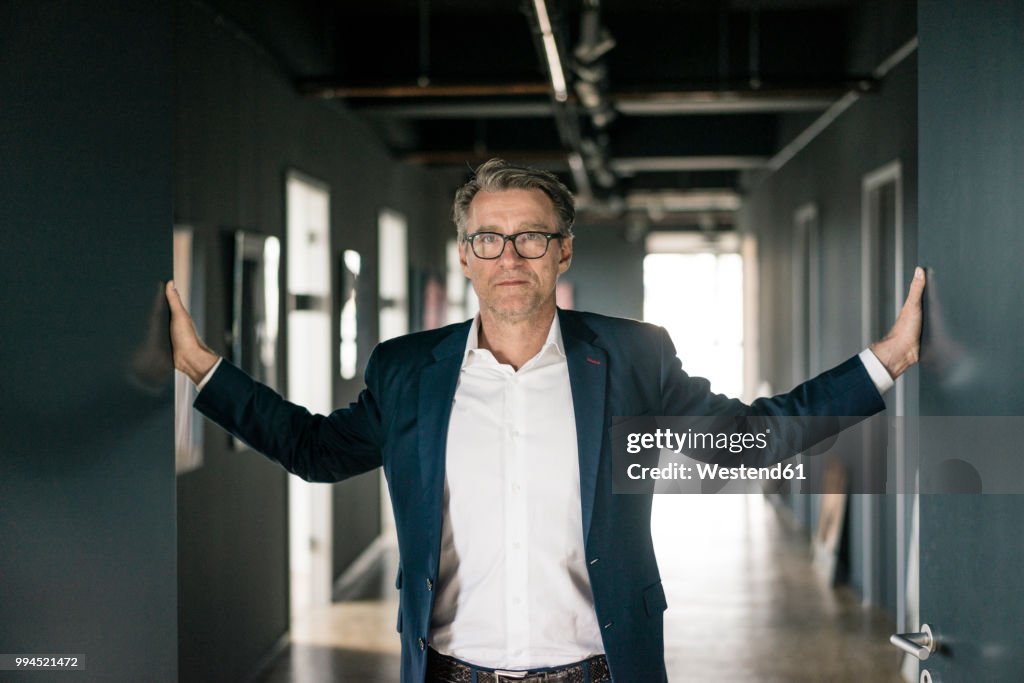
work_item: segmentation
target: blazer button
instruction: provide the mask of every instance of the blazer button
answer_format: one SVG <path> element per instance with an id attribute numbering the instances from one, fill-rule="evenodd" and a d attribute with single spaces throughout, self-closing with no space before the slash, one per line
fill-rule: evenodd
<path id="1" fill-rule="evenodd" d="M 594 557 L 589 563 L 590 565 L 594 565 L 599 562 L 599 558 Z"/>
<path id="2" fill-rule="evenodd" d="M 614 622 L 609 622 L 602 627 L 607 630 L 608 629 L 612 627 Z"/>
<path id="3" fill-rule="evenodd" d="M 418 644 L 421 651 L 425 650 L 426 644 L 425 640 L 423 638 L 419 638 L 418 640 Z"/>
<path id="4" fill-rule="evenodd" d="M 427 579 L 426 580 L 426 586 L 428 591 L 431 591 L 433 587 L 433 583 L 431 579 L 429 578 Z"/>

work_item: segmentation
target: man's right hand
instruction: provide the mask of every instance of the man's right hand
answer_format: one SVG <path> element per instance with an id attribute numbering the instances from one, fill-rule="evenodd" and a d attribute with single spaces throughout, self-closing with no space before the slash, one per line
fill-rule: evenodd
<path id="1" fill-rule="evenodd" d="M 193 321 L 185 307 L 172 281 L 168 281 L 165 286 L 165 293 L 171 313 L 170 334 L 173 352 L 174 367 L 189 376 L 193 383 L 198 384 L 218 360 L 219 356 L 203 343 L 198 335 Z"/>

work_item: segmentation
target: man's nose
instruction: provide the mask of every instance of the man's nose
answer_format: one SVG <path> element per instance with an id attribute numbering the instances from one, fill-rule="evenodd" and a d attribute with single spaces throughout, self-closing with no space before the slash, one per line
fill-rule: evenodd
<path id="1" fill-rule="evenodd" d="M 508 239 L 503 242 L 502 250 L 498 258 L 499 262 L 504 262 L 508 260 L 515 262 L 523 260 L 515 248 L 514 240 Z"/>

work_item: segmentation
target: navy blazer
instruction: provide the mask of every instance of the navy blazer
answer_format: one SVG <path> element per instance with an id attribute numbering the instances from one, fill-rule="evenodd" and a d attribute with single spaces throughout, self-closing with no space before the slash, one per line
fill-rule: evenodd
<path id="1" fill-rule="evenodd" d="M 685 374 L 666 330 L 649 324 L 587 313 L 558 310 L 567 359 L 577 431 L 584 544 L 596 612 L 613 680 L 627 683 L 664 681 L 663 613 L 667 606 L 650 536 L 651 495 L 612 495 L 611 427 L 613 416 L 649 415 L 871 415 L 885 407 L 861 361 L 855 357 L 783 395 L 746 404 L 711 392 L 708 381 Z M 335 482 L 382 466 L 388 483 L 398 535 L 400 566 L 398 581 L 403 683 L 421 682 L 425 679 L 426 655 L 440 551 L 447 428 L 471 322 L 466 322 L 385 341 L 374 349 L 365 372 L 366 385 L 356 402 L 327 416 L 311 415 L 224 361 L 195 401 L 196 408 L 256 449 L 308 481 Z"/>

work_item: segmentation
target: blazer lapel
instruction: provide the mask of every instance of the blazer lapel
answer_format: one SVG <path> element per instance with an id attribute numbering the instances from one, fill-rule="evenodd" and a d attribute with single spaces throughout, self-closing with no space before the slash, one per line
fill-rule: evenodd
<path id="1" fill-rule="evenodd" d="M 460 326 L 433 349 L 434 363 L 426 366 L 420 373 L 417 418 L 417 430 L 420 447 L 420 465 L 425 505 L 429 506 L 425 516 L 431 533 L 436 533 L 439 541 L 447 437 L 449 421 L 470 323 L 468 322 Z"/>
<path id="2" fill-rule="evenodd" d="M 559 309 L 559 318 L 566 354 L 576 424 L 580 477 L 583 534 L 586 542 L 592 518 L 604 435 L 606 389 L 608 366 L 608 356 L 606 352 L 592 343 L 597 336 L 573 314 Z"/>

